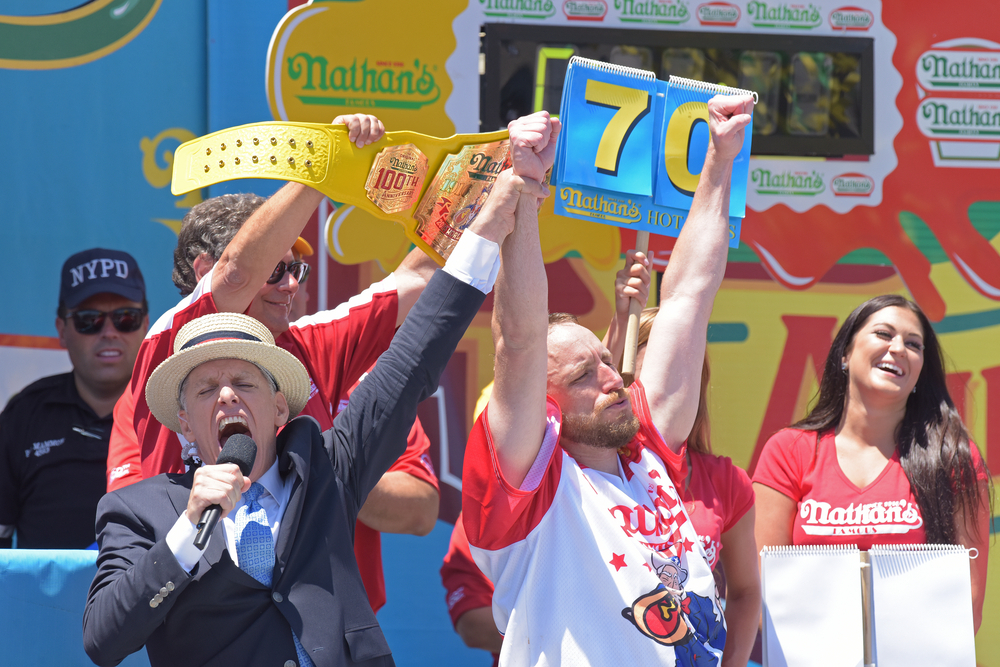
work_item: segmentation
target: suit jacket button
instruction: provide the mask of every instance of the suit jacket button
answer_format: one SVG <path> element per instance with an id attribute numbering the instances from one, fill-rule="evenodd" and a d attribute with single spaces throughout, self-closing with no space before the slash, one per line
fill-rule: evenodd
<path id="1" fill-rule="evenodd" d="M 279 603 L 283 602 L 283 597 L 280 593 L 276 592 L 272 592 L 272 598 L 274 602 Z"/>
<path id="2" fill-rule="evenodd" d="M 169 591 L 166 587 L 162 587 L 159 591 L 159 595 L 164 598 L 168 596 L 169 595 Z"/>
<path id="3" fill-rule="evenodd" d="M 165 588 L 170 592 L 174 591 L 175 587 L 175 586 L 172 581 L 168 581 L 165 585 Z"/>
<path id="4" fill-rule="evenodd" d="M 297 667 L 297 663 L 292 660 L 288 660 L 284 663 L 283 667 Z"/>
<path id="5" fill-rule="evenodd" d="M 150 607 L 155 608 L 159 606 L 163 599 L 158 593 L 150 600 Z"/>

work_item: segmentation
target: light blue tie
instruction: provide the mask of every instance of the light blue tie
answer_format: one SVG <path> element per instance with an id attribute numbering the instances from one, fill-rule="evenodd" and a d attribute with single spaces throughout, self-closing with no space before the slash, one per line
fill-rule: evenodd
<path id="1" fill-rule="evenodd" d="M 270 586 L 272 582 L 275 555 L 272 535 L 264 508 L 258 502 L 260 496 L 265 490 L 263 486 L 255 482 L 243 496 L 244 505 L 239 508 L 234 519 L 236 531 L 236 550 L 240 568 L 262 584 Z M 300 667 L 313 667 L 312 661 L 293 631 L 293 638 Z"/>

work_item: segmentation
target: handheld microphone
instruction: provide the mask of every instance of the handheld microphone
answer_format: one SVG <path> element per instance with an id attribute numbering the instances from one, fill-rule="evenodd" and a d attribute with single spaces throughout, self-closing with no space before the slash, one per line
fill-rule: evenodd
<path id="1" fill-rule="evenodd" d="M 244 476 L 249 476 L 253 468 L 257 453 L 257 446 L 253 439 L 247 435 L 238 433 L 229 437 L 217 458 L 216 464 L 236 463 L 239 467 L 241 472 Z M 221 506 L 214 504 L 205 509 L 197 525 L 198 531 L 193 544 L 200 550 L 204 550 L 210 536 L 218 522 L 221 515 Z"/>

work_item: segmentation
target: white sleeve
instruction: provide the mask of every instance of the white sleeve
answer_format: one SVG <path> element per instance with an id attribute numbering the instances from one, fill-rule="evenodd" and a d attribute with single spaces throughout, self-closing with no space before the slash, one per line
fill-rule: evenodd
<path id="1" fill-rule="evenodd" d="M 487 294 L 491 291 L 496 280 L 500 264 L 500 248 L 498 244 L 483 238 L 466 229 L 449 257 L 443 270 L 460 280 Z"/>
<path id="2" fill-rule="evenodd" d="M 197 527 L 187 518 L 186 511 L 179 516 L 165 538 L 167 545 L 185 571 L 189 573 L 198 562 L 203 552 L 193 545 L 197 532 Z"/>

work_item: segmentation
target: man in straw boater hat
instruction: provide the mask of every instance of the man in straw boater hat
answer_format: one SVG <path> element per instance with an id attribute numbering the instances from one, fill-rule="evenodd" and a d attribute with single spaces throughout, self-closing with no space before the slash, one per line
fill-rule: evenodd
<path id="1" fill-rule="evenodd" d="M 339 306 L 300 319 L 293 314 L 308 280 L 310 266 L 301 260 L 313 250 L 299 235 L 325 195 L 310 187 L 292 181 L 268 199 L 249 193 L 219 195 L 193 206 L 184 217 L 174 250 L 173 279 L 183 298 L 153 323 L 135 358 L 134 373 L 114 411 L 114 423 L 107 454 L 107 491 L 112 491 L 164 472 L 183 472 L 197 453 L 184 436 L 165 427 L 151 414 L 144 392 L 149 375 L 172 352 L 175 335 L 185 323 L 212 312 L 242 312 L 256 318 L 268 327 L 278 346 L 289 351 L 305 365 L 313 389 L 302 413 L 316 418 L 322 430 L 329 429 L 346 393 L 382 353 L 438 265 L 421 250 L 412 250 L 392 273 Z M 427 535 L 436 523 L 439 507 L 438 483 L 426 452 L 430 443 L 415 426 L 412 444 L 384 475 L 361 509 L 354 547 L 372 606 L 377 610 L 386 600 L 381 557 L 380 532 Z M 379 141 L 385 129 L 375 116 L 356 114 L 336 117 L 333 122 L 347 126 L 349 140 L 359 146 Z"/>
<path id="2" fill-rule="evenodd" d="M 303 417 L 284 425 L 309 399 L 306 369 L 289 353 L 275 346 L 267 327 L 240 314 L 211 314 L 190 322 L 177 333 L 173 354 L 152 373 L 145 394 L 153 416 L 195 443 L 205 465 L 182 474 L 161 474 L 105 495 L 98 509 L 99 564 L 84 613 L 84 643 L 88 654 L 98 665 L 114 665 L 145 644 L 151 665 L 235 664 L 316 665 L 393 665 L 392 655 L 366 598 L 351 545 L 357 512 L 384 471 L 402 453 L 419 401 L 434 391 L 444 367 L 496 279 L 500 245 L 522 216 L 533 222 L 538 199 L 548 193 L 538 181 L 518 178 L 509 170 L 499 176 L 490 199 L 462 237 L 443 270 L 435 274 L 373 370 L 353 392 L 347 407 L 322 435 L 314 420 Z M 536 158 L 533 147 L 540 124 L 537 115 L 511 125 L 513 162 Z M 227 441 L 247 436 L 256 442 L 257 455 L 247 476 L 233 463 L 216 463 Z M 202 552 L 195 545 L 199 524 L 214 504 L 223 515 Z M 544 157 L 551 164 L 552 145 Z"/>

